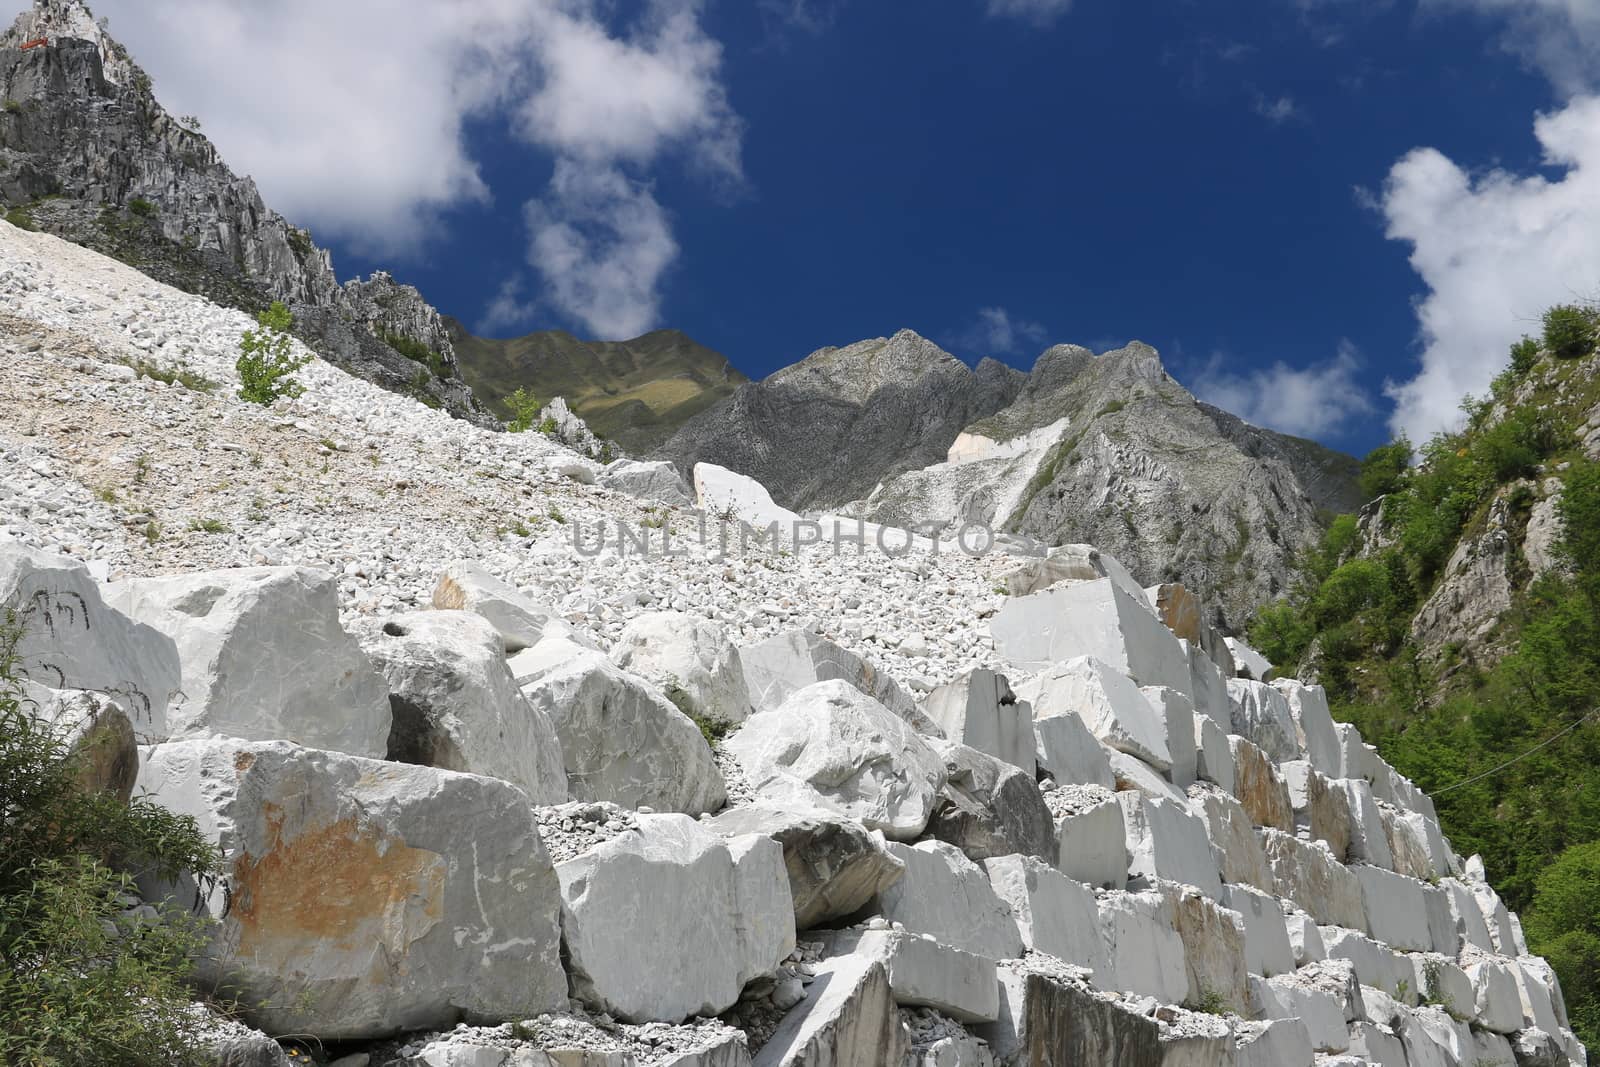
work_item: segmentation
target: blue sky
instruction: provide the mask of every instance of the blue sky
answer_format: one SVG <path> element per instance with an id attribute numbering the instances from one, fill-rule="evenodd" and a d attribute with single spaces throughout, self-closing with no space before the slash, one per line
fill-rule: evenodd
<path id="1" fill-rule="evenodd" d="M 341 278 L 385 266 L 480 332 L 506 335 L 559 326 L 584 336 L 626 336 L 656 325 L 680 328 L 758 377 L 817 349 L 912 327 L 970 361 L 989 354 L 1025 368 L 1051 342 L 1106 348 L 1137 338 L 1157 346 L 1180 381 L 1245 417 L 1360 453 L 1402 428 L 1419 437 L 1447 423 L 1463 390 L 1480 389 L 1545 303 L 1600 292 L 1600 102 L 1595 102 L 1600 6 L 1595 0 L 924 0 L 620 0 L 465 0 L 428 6 L 353 0 L 331 15 L 313 0 L 271 0 L 197 10 L 179 0 L 113 0 L 95 5 L 149 70 L 170 109 L 198 114 L 234 168 L 256 175 L 268 200 L 331 246 Z"/>

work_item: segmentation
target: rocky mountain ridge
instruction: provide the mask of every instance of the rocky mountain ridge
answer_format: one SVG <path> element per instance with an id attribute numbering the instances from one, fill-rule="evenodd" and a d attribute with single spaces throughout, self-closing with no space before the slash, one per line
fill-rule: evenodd
<path id="1" fill-rule="evenodd" d="M 202 976 L 237 993 L 240 1019 L 196 1026 L 212 1064 L 278 1066 L 352 1056 L 372 1067 L 885 1067 L 1108 1063 L 1131 1067 L 1584 1064 L 1555 975 L 1528 947 L 1479 861 L 1453 851 L 1428 798 L 1328 711 L 1324 697 L 1215 631 L 1203 602 L 1177 584 L 1145 590 L 1112 556 L 1075 545 L 1042 557 L 920 549 L 898 555 L 820 543 L 736 548 L 741 516 L 764 525 L 777 506 L 759 483 L 711 464 L 696 468 L 696 504 L 666 464 L 593 462 L 539 434 L 490 433 L 314 360 L 301 372 L 307 393 L 262 409 L 220 389 L 138 377 L 130 364 L 157 354 L 201 380 L 232 384 L 232 353 L 250 317 L 167 287 L 86 249 L 0 222 L 0 464 L 0 604 L 19 613 L 30 696 L 85 751 L 115 750 L 82 788 L 145 794 L 194 820 L 223 853 L 218 883 L 144 884 L 142 909 L 178 901 L 210 922 Z M 294 1061 L 270 1033 L 305 1040 Z"/>
<path id="2" fill-rule="evenodd" d="M 299 334 L 326 357 L 395 391 L 427 398 L 458 416 L 484 418 L 460 377 L 450 339 L 437 312 L 413 289 L 382 273 L 340 286 L 328 252 L 316 246 L 310 234 L 266 207 L 252 179 L 232 173 L 194 121 L 171 116 L 157 101 L 151 80 L 79 0 L 39 0 L 0 36 L 0 198 L 12 221 L 43 228 L 131 263 L 152 276 L 251 312 L 279 299 L 293 308 Z M 43 38 L 49 44 L 22 51 L 21 44 Z"/>
<path id="3" fill-rule="evenodd" d="M 932 524 L 950 533 L 969 522 L 1033 538 L 1047 545 L 1092 542 L 1118 555 L 1145 584 L 1180 580 L 1213 603 L 1219 624 L 1237 626 L 1290 585 L 1300 555 L 1319 540 L 1329 514 L 1358 507 L 1355 460 L 1319 445 L 1255 427 L 1197 400 L 1168 375 L 1153 348 L 1137 343 L 1099 356 L 1081 347 L 1060 344 L 1044 352 L 1028 375 L 988 359 L 972 370 L 909 330 L 894 337 L 819 352 L 752 385 L 687 424 L 656 453 L 686 470 L 696 462 L 712 462 L 748 474 L 770 487 L 777 503 L 800 510 L 837 510 L 896 525 Z"/>

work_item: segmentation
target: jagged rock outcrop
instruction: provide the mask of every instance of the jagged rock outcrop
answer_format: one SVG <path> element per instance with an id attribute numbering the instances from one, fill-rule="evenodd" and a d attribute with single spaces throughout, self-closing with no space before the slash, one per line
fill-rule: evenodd
<path id="1" fill-rule="evenodd" d="M 315 245 L 309 233 L 268 208 L 251 178 L 233 173 L 195 123 L 169 115 L 157 100 L 150 78 L 80 0 L 38 0 L 0 38 L 0 202 L 17 207 L 36 225 L 123 260 L 161 280 L 251 312 L 281 299 L 296 313 L 296 333 L 325 358 L 381 385 L 474 419 L 485 418 L 459 373 L 448 332 L 439 315 L 413 287 L 399 284 L 385 272 L 340 286 L 329 253 Z M 45 38 L 47 46 L 21 50 L 23 42 Z"/>
<path id="2" fill-rule="evenodd" d="M 973 370 L 909 329 L 888 338 L 878 338 L 839 348 L 824 348 L 758 382 L 742 385 L 731 397 L 687 423 L 660 447 L 658 455 L 675 461 L 687 474 L 698 461 L 727 467 L 760 480 L 779 504 L 792 508 L 832 507 L 867 495 L 880 481 L 942 460 L 961 428 L 1005 406 L 1015 396 L 1022 375 L 989 359 Z"/>

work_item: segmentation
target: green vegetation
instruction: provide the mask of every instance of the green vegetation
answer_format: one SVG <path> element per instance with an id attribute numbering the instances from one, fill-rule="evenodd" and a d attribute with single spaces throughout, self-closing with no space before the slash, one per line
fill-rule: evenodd
<path id="1" fill-rule="evenodd" d="M 257 321 L 261 330 L 246 330 L 240 341 L 241 354 L 236 364 L 241 380 L 238 396 L 245 401 L 268 406 L 281 397 L 295 398 L 303 394 L 304 388 L 291 375 L 310 361 L 310 356 L 295 358 L 292 354 L 292 340 L 289 331 L 293 324 L 292 315 L 282 302 L 274 301 L 269 309 L 258 314 Z"/>
<path id="2" fill-rule="evenodd" d="M 194 519 L 189 524 L 189 530 L 193 532 L 199 532 L 214 534 L 228 532 L 230 528 L 226 523 L 214 518 Z"/>
<path id="3" fill-rule="evenodd" d="M 425 366 L 440 380 L 449 378 L 449 368 L 443 356 L 420 341 L 403 335 L 388 332 L 384 332 L 380 336 L 384 343 L 406 358 Z"/>
<path id="4" fill-rule="evenodd" d="M 543 405 L 533 394 L 523 387 L 519 387 L 505 398 L 505 403 L 512 413 L 512 417 L 506 424 L 508 432 L 518 433 L 527 432 L 531 427 Z"/>
<path id="5" fill-rule="evenodd" d="M 24 207 L 15 207 L 8 210 L 4 215 L 5 221 L 20 229 L 28 231 L 36 231 L 38 227 L 30 211 Z"/>
<path id="6" fill-rule="evenodd" d="M 3 104 L 3 110 L 9 114 L 17 114 L 22 112 L 23 106 L 21 102 L 14 99 L 6 99 Z"/>
<path id="7" fill-rule="evenodd" d="M 193 391 L 210 393 L 217 388 L 217 383 L 198 373 L 185 368 L 170 369 L 151 362 L 135 358 L 129 364 L 140 378 L 146 378 L 170 385 L 177 383 Z"/>
<path id="8" fill-rule="evenodd" d="M 1394 766 L 1433 796 L 1445 831 L 1458 852 L 1482 854 L 1489 874 L 1510 907 L 1523 912 L 1532 950 L 1549 957 L 1562 981 L 1582 1040 L 1600 1041 L 1600 763 L 1600 466 L 1578 448 L 1577 431 L 1600 398 L 1594 355 L 1596 315 L 1590 308 L 1562 308 L 1547 315 L 1543 343 L 1518 342 L 1488 401 L 1467 398 L 1463 430 L 1439 435 L 1422 447 L 1420 464 L 1408 467 L 1411 446 L 1402 440 L 1376 450 L 1363 462 L 1362 485 L 1384 497 L 1360 527 L 1352 515 L 1334 520 L 1319 548 L 1302 560 L 1302 581 L 1286 600 L 1264 607 L 1250 627 L 1251 642 L 1277 664 L 1315 670 L 1328 692 L 1336 718 L 1354 723 Z M 1492 529 L 1509 535 L 1508 570 L 1519 589 L 1491 639 L 1494 651 L 1420 648 L 1410 628 L 1459 542 Z M 1528 564 L 1517 548 L 1538 494 L 1536 479 L 1560 478 L 1561 565 L 1530 581 Z"/>
<path id="9" fill-rule="evenodd" d="M 136 216 L 147 219 L 153 218 L 158 212 L 157 206 L 150 200 L 136 196 L 127 201 L 127 209 Z"/>
<path id="10" fill-rule="evenodd" d="M 31 710 L 22 689 L 17 667 L 23 620 L 13 611 L 0 618 L 0 857 L 0 1031 L 0 1063 L 31 1067 L 88 1067 L 105 1063 L 140 1067 L 199 1063 L 198 1041 L 186 983 L 192 957 L 204 946 L 203 929 L 174 908 L 152 923 L 128 912 L 124 901 L 141 873 L 169 880 L 182 873 L 207 874 L 216 870 L 217 857 L 191 818 L 177 816 L 142 798 L 125 804 L 115 795 L 87 791 L 80 780 L 79 759 Z"/>
<path id="11" fill-rule="evenodd" d="M 747 378 L 728 365 L 723 356 L 676 331 L 659 330 L 625 342 L 584 342 L 562 331 L 541 331 L 518 338 L 502 340 L 476 337 L 451 320 L 451 335 L 460 370 L 471 390 L 501 419 L 510 423 L 518 417 L 511 399 L 519 389 L 546 399 L 560 395 L 594 431 L 616 442 L 626 452 L 640 456 L 651 451 L 689 419 L 731 395 Z"/>
<path id="12" fill-rule="evenodd" d="M 291 248 L 302 261 L 314 255 L 315 247 L 310 234 L 308 230 L 290 227 L 288 232 L 287 239 Z"/>

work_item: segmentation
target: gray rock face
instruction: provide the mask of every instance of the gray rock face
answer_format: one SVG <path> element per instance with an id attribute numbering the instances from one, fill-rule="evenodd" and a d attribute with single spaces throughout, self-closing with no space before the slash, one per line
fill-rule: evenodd
<path id="1" fill-rule="evenodd" d="M 295 309 L 298 334 L 325 359 L 394 391 L 422 395 L 458 416 L 485 418 L 461 378 L 449 337 L 437 312 L 410 286 L 399 285 L 386 273 L 339 286 L 328 253 L 263 202 L 252 179 L 233 174 L 206 137 L 170 116 L 155 98 L 149 78 L 93 18 L 80 0 L 40 0 L 0 37 L 0 92 L 19 105 L 0 122 L 0 201 L 23 205 L 49 195 L 63 197 L 34 216 L 39 226 L 127 261 L 161 280 L 253 312 L 278 299 Z M 20 51 L 21 42 L 48 36 L 49 46 Z M 385 337 L 402 338 L 405 355 L 383 341 Z M 148 202 L 154 209 L 125 210 L 136 201 Z"/>
<path id="2" fill-rule="evenodd" d="M 996 460 L 955 464 L 890 480 L 868 501 L 866 518 L 892 524 L 931 520 L 980 522 L 1053 544 L 1088 542 L 1116 556 L 1144 587 L 1177 580 L 1214 608 L 1214 621 L 1237 623 L 1286 587 L 1296 553 L 1320 536 L 1317 509 L 1352 510 L 1358 506 L 1355 460 L 1305 441 L 1254 428 L 1197 400 L 1168 376 L 1153 348 L 1136 343 L 1098 357 L 1081 348 L 1060 345 L 1043 354 L 1013 404 L 963 429 L 1000 447 Z M 1005 457 L 1005 446 L 1025 441 L 1026 458 Z M 985 471 L 977 480 L 966 477 L 975 468 Z"/>
<path id="3" fill-rule="evenodd" d="M 200 981 L 237 994 L 245 1021 L 268 1033 L 313 1034 L 325 1040 L 383 1037 L 405 1030 L 448 1027 L 463 1019 L 499 1022 L 565 1007 L 566 983 L 559 955 L 559 889 L 525 794 L 503 781 L 300 748 L 286 743 L 220 740 L 171 742 L 149 749 L 137 785 L 170 811 L 190 815 L 222 849 L 223 883 L 199 892 L 191 885 L 173 890 L 174 903 L 195 904 L 217 921 L 213 949 L 200 964 Z"/>
<path id="4" fill-rule="evenodd" d="M 867 496 L 881 480 L 942 461 L 963 426 L 1003 408 L 1015 395 L 1022 375 L 988 359 L 974 371 L 909 329 L 891 337 L 864 341 L 842 348 L 824 348 L 761 381 L 742 385 L 733 396 L 686 423 L 659 449 L 659 456 L 676 462 L 686 475 L 697 462 L 714 463 L 758 479 L 781 505 L 792 508 L 830 507 Z"/>
<path id="5" fill-rule="evenodd" d="M 1108 997 L 1098 996 L 1077 983 L 1031 969 L 1026 962 L 1001 964 L 1001 1019 L 995 1024 L 977 1028 L 977 1033 L 988 1040 L 999 1061 L 1008 1064 L 1114 1064 L 1118 1067 L 1161 1067 L 1164 1061 L 1157 1021 L 1137 1014 Z"/>
<path id="6" fill-rule="evenodd" d="M 943 732 L 891 675 L 826 638 L 809 631 L 795 629 L 738 650 L 752 704 L 757 711 L 775 709 L 797 691 L 818 682 L 841 680 L 876 700 L 921 733 L 938 737 Z"/>
<path id="7" fill-rule="evenodd" d="M 903 1062 L 909 1044 L 899 1018 L 886 969 L 882 963 L 864 956 L 846 955 L 825 962 L 807 992 L 806 999 L 786 1016 L 781 1024 L 754 1060 L 756 1067 L 882 1067 Z"/>

